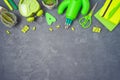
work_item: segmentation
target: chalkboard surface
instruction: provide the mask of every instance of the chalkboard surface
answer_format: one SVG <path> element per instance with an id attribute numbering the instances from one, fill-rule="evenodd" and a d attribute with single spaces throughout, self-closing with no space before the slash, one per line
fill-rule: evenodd
<path id="1" fill-rule="evenodd" d="M 57 18 L 57 22 L 53 23 L 52 26 L 49 26 L 47 24 L 44 16 L 40 18 L 38 18 L 35 22 L 31 23 L 27 23 L 24 17 L 21 16 L 18 11 L 14 11 L 18 18 L 18 22 L 19 22 L 15 27 L 10 29 L 6 27 L 0 22 L 0 80 L 120 80 L 120 29 L 120 25 L 112 32 L 110 32 L 101 24 L 93 17 L 93 23 L 91 27 L 87 29 L 82 29 L 78 22 L 78 21 L 81 16 L 82 15 L 79 15 L 77 20 L 75 20 L 72 26 L 76 27 L 75 28 L 75 31 L 70 30 L 72 29 L 66 30 L 64 28 L 65 18 L 65 14 L 61 15 L 57 15 L 57 8 L 50 10 L 47 9 L 42 6 L 43 10 L 50 13 Z M 102 32 L 100 33 L 94 33 L 92 32 L 92 28 L 94 25 L 98 25 L 102 28 Z M 29 31 L 25 34 L 21 33 L 21 28 L 25 25 L 29 25 L 30 27 L 30 31 Z M 95 12 L 99 10 L 102 6 L 103 5 L 105 0 L 99 0 L 99 4 Z M 6 8 L 7 8 L 3 1 L 4 0 L 0 0 L 0 5 L 5 7 Z M 11 31 L 11 35 L 7 35 L 4 31 L 9 30 Z M 90 0 L 91 2 L 91 6 L 93 6 L 97 0 Z M 47 28 L 51 27 L 55 30 L 51 33 Z M 57 29 L 54 27 L 58 25 L 62 25 L 60 29 Z M 32 26 L 36 26 L 36 31 L 32 31 Z M 19 0 L 13 0 L 18 4 Z M 40 4 L 42 2 L 39 0 Z M 61 3 L 62 0 L 60 0 Z"/>

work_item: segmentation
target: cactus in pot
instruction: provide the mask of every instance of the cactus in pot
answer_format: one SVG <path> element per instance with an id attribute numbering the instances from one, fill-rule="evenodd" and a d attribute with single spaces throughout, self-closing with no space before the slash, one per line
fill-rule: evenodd
<path id="1" fill-rule="evenodd" d="M 54 7 L 58 5 L 58 0 L 42 0 L 42 4 L 47 8 L 49 9 L 53 9 Z"/>

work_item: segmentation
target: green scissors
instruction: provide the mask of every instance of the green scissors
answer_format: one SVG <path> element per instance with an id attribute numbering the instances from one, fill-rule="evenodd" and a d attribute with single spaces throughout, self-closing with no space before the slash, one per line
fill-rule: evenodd
<path id="1" fill-rule="evenodd" d="M 89 28 L 92 22 L 92 17 L 93 13 L 96 8 L 98 3 L 96 3 L 88 15 L 84 17 L 80 18 L 79 22 L 83 29 L 84 28 Z"/>

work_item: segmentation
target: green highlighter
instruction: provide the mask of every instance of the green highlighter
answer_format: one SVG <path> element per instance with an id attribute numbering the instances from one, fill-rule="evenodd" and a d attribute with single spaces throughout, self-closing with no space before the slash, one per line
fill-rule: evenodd
<path id="1" fill-rule="evenodd" d="M 120 16 L 119 18 L 120 8 L 120 0 L 106 0 L 106 1 L 103 6 L 95 15 L 96 18 L 110 31 L 113 31 L 117 26 L 120 22 Z"/>

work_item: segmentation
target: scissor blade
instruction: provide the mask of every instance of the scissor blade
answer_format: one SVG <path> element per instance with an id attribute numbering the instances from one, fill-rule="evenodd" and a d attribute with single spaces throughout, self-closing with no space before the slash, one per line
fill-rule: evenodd
<path id="1" fill-rule="evenodd" d="M 91 11 L 93 12 L 96 8 L 98 4 L 98 2 L 96 3 L 95 4 L 92 9 Z"/>
<path id="2" fill-rule="evenodd" d="M 92 16 L 92 15 L 96 8 L 98 4 L 98 3 L 97 1 L 88 15 L 91 16 Z"/>

